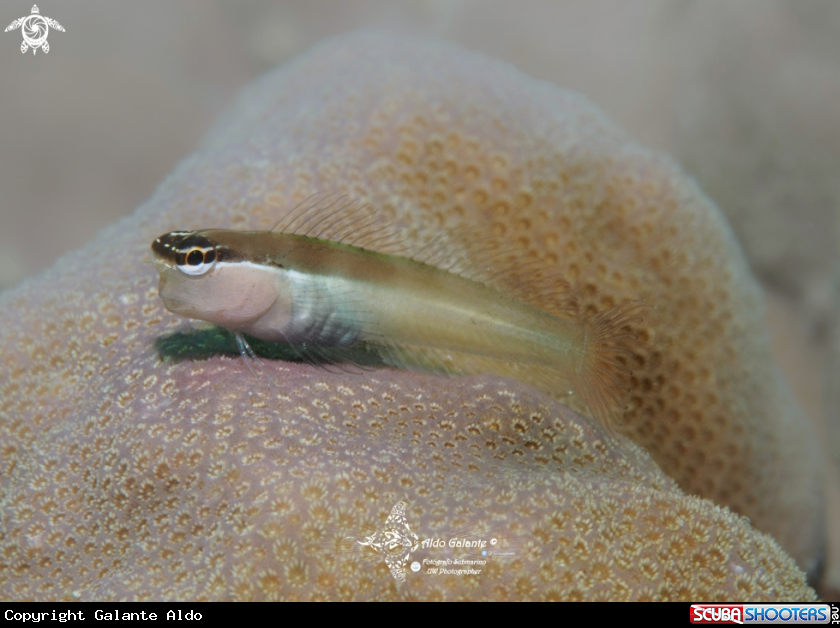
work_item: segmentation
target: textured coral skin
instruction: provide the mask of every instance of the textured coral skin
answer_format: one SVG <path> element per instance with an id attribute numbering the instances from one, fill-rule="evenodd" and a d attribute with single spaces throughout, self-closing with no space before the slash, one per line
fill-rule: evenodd
<path id="1" fill-rule="evenodd" d="M 268 228 L 296 201 L 316 191 L 338 191 L 370 200 L 388 223 L 401 226 L 412 243 L 462 223 L 477 225 L 568 276 L 588 313 L 627 299 L 642 298 L 652 306 L 638 330 L 632 398 L 621 431 L 642 446 L 683 489 L 731 506 L 772 536 L 808 570 L 820 557 L 822 538 L 818 449 L 769 361 L 757 289 L 716 210 L 668 160 L 635 146 L 581 98 L 451 47 L 362 35 L 332 43 L 265 78 L 246 93 L 237 109 L 134 216 L 101 233 L 90 245 L 0 299 L 0 420 L 2 476 L 0 595 L 5 598 L 363 599 L 444 598 L 812 599 L 802 574 L 773 541 L 709 502 L 682 494 L 643 451 L 623 440 L 609 441 L 591 422 L 518 382 L 487 377 L 446 380 L 404 372 L 335 375 L 300 365 L 271 362 L 275 385 L 254 378 L 241 361 L 219 356 L 201 362 L 161 362 L 153 343 L 162 335 L 191 326 L 162 309 L 147 251 L 151 239 L 174 228 Z M 406 501 L 413 528 L 428 536 L 492 521 L 517 548 L 515 563 L 479 578 L 421 579 L 397 586 L 386 570 L 342 555 L 340 539 L 377 528 L 397 500 Z"/>

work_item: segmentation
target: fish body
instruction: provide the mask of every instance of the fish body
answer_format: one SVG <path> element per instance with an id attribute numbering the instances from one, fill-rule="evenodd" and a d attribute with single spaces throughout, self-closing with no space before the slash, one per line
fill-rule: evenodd
<path id="1" fill-rule="evenodd" d="M 446 374 L 491 372 L 530 381 L 559 398 L 578 389 L 594 415 L 609 427 L 621 389 L 620 374 L 627 372 L 617 357 L 624 351 L 617 342 L 636 307 L 632 303 L 585 321 L 573 315 L 559 316 L 489 285 L 409 257 L 378 252 L 361 247 L 298 234 L 261 231 L 208 230 L 189 232 L 172 232 L 156 239 L 152 246 L 160 275 L 160 295 L 167 309 L 181 315 L 207 321 L 267 341 L 319 347 L 347 347 L 361 341 L 378 348 L 386 363 Z"/>

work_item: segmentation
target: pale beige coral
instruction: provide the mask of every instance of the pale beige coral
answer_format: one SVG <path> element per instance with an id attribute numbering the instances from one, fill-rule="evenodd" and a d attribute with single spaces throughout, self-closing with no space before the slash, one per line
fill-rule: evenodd
<path id="1" fill-rule="evenodd" d="M 18 466 L 5 470 L 21 479 L 7 492 L 0 589 L 5 599 L 395 599 L 553 599 L 814 600 L 802 574 L 772 539 L 751 529 L 748 522 L 700 498 L 684 496 L 642 450 L 626 441 L 612 443 L 586 419 L 524 386 L 489 377 L 442 381 L 418 375 L 383 372 L 354 382 L 307 367 L 280 368 L 284 389 L 255 382 L 240 361 L 219 357 L 202 363 L 160 365 L 152 355 L 118 367 L 126 339 L 105 339 L 84 364 L 65 369 L 66 377 L 84 380 L 86 372 L 119 372 L 119 385 L 98 399 L 97 413 L 57 424 L 47 415 L 28 433 L 17 426 Z M 381 527 L 392 504 L 405 499 L 410 526 L 424 538 L 451 538 L 453 530 L 490 531 L 502 541 L 494 549 L 515 552 L 511 558 L 490 560 L 479 575 L 437 577 L 409 572 L 407 582 L 398 585 L 375 553 L 353 552 L 344 537 L 362 538 Z M 120 311 L 121 322 L 159 328 L 158 312 L 149 290 L 133 312 Z M 415 550 L 411 560 L 465 557 L 454 549 Z M 24 448 L 49 454 L 27 457 Z"/>
<path id="2" fill-rule="evenodd" d="M 132 218 L 117 224 L 43 276 L 1 297 L 0 428 L 3 432 L 1 589 L 5 597 L 151 598 L 408 597 L 383 567 L 367 571 L 336 549 L 340 538 L 379 526 L 396 500 L 406 500 L 415 528 L 428 536 L 460 526 L 498 525 L 519 551 L 510 567 L 481 579 L 412 581 L 409 594 L 428 599 L 577 597 L 811 599 L 802 575 L 774 543 L 737 517 L 677 490 L 637 447 L 605 440 L 596 427 L 522 384 L 487 377 L 456 382 L 393 372 L 336 375 L 276 362 L 277 388 L 255 379 L 241 362 L 219 356 L 203 362 L 161 363 L 153 345 L 157 337 L 189 326 L 161 308 L 152 268 L 142 265 L 152 238 L 173 228 L 267 228 L 295 201 L 321 189 L 366 199 L 415 244 L 458 224 L 476 225 L 572 280 L 588 313 L 634 297 L 650 303 L 633 361 L 634 389 L 622 431 L 645 447 L 682 488 L 730 505 L 777 539 L 808 570 L 819 560 L 823 533 L 818 449 L 769 360 L 758 291 L 717 211 L 668 160 L 633 145 L 584 100 L 452 47 L 364 35 L 328 45 L 263 80 L 245 94 L 238 109 Z"/>

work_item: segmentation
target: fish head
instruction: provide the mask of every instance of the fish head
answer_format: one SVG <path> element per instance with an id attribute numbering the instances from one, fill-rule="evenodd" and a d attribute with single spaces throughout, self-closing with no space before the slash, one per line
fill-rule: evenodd
<path id="1" fill-rule="evenodd" d="M 159 293 L 167 310 L 182 316 L 207 321 L 235 331 L 249 331 L 275 304 L 278 298 L 277 269 L 251 261 L 242 246 L 231 246 L 226 240 L 224 230 L 173 231 L 156 238 L 151 246 L 159 276 Z"/>

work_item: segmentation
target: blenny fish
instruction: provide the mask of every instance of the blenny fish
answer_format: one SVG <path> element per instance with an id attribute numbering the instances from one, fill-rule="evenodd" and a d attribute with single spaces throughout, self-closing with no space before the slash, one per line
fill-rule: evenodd
<path id="1" fill-rule="evenodd" d="M 243 355 L 253 353 L 242 335 L 296 346 L 303 356 L 322 356 L 331 348 L 346 348 L 362 342 L 376 350 L 387 365 L 449 375 L 490 373 L 520 379 L 560 399 L 579 394 L 586 409 L 611 433 L 617 421 L 629 379 L 627 337 L 642 304 L 632 300 L 585 318 L 578 313 L 574 291 L 560 275 L 545 276 L 529 264 L 490 247 L 484 252 L 476 251 L 480 239 L 465 238 L 455 247 L 447 237 L 425 245 L 421 251 L 406 252 L 395 231 L 378 227 L 376 217 L 351 203 L 342 205 L 332 202 L 291 212 L 278 231 L 242 231 L 219 229 L 168 232 L 151 243 L 160 277 L 159 292 L 166 308 L 177 315 L 208 321 L 232 331 Z"/>

